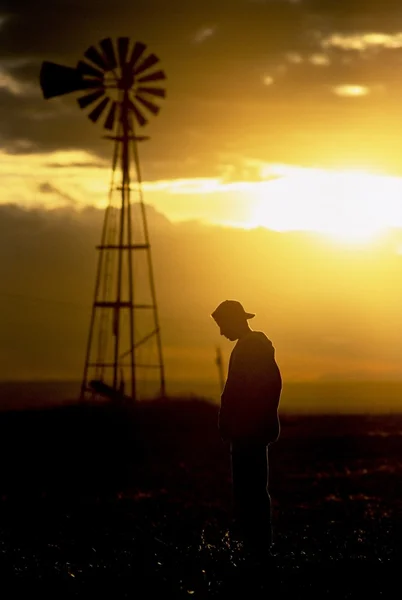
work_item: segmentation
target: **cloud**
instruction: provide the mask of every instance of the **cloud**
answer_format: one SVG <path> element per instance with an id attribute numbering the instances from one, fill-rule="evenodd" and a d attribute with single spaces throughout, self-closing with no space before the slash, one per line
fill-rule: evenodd
<path id="1" fill-rule="evenodd" d="M 217 25 L 212 25 L 214 26 L 205 26 L 198 29 L 193 38 L 194 43 L 199 44 L 201 44 L 211 37 L 215 34 L 217 30 Z"/>
<path id="2" fill-rule="evenodd" d="M 74 198 L 70 195 L 60 190 L 48 182 L 44 182 L 38 185 L 38 191 L 42 194 L 49 194 L 55 197 L 57 201 L 61 200 L 65 201 L 68 205 L 75 206 L 80 204 L 78 200 Z"/>
<path id="3" fill-rule="evenodd" d="M 331 64 L 331 61 L 328 55 L 320 53 L 315 53 L 317 54 L 313 54 L 309 57 L 309 61 L 312 65 L 317 66 L 327 66 Z"/>
<path id="4" fill-rule="evenodd" d="M 220 156 L 219 179 L 222 184 L 231 183 L 245 183 L 260 182 L 275 179 L 281 176 L 276 169 L 275 165 L 268 164 L 264 161 L 231 154 L 223 154 Z"/>
<path id="5" fill-rule="evenodd" d="M 56 152 L 51 155 L 53 160 L 49 161 L 49 155 L 45 153 L 23 152 L 21 148 L 20 154 L 0 153 L 0 174 L 2 181 L 2 187 L 0 195 L 0 204 L 15 202 L 23 206 L 31 206 L 42 203 L 46 206 L 53 207 L 73 199 L 81 205 L 89 204 L 104 205 L 108 195 L 110 179 L 110 164 L 105 165 L 102 161 L 95 161 L 93 155 L 82 151 Z M 52 187 L 54 193 L 50 195 L 48 186 Z"/>
<path id="6" fill-rule="evenodd" d="M 390 34 L 382 32 L 367 32 L 351 34 L 334 33 L 322 40 L 322 48 L 338 48 L 344 50 L 349 50 L 364 51 L 377 48 L 390 49 L 398 49 L 402 48 L 402 32 Z"/>
<path id="7" fill-rule="evenodd" d="M 275 80 L 272 76 L 268 75 L 264 75 L 262 79 L 264 85 L 269 86 L 273 85 L 275 81 Z"/>
<path id="8" fill-rule="evenodd" d="M 31 95 L 34 93 L 38 94 L 37 88 L 31 84 L 27 84 L 18 80 L 10 74 L 6 72 L 5 68 L 0 68 L 0 89 L 4 89 L 14 96 L 27 95 Z"/>
<path id="9" fill-rule="evenodd" d="M 300 64 L 304 61 L 303 57 L 300 53 L 296 52 L 290 52 L 286 53 L 286 58 L 289 63 L 296 64 Z"/>
<path id="10" fill-rule="evenodd" d="M 46 163 L 46 167 L 54 169 L 68 169 L 72 168 L 73 169 L 80 168 L 84 169 L 93 168 L 99 169 L 104 168 L 110 166 L 107 161 L 97 161 L 89 162 L 91 161 L 85 162 L 73 161 L 69 163 L 54 162 L 50 162 Z"/>

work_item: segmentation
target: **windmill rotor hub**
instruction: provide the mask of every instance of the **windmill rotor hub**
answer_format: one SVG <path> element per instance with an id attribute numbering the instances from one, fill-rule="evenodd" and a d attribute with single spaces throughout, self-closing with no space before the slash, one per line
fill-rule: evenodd
<path id="1" fill-rule="evenodd" d="M 135 79 L 134 74 L 132 70 L 129 65 L 124 65 L 122 69 L 122 75 L 120 79 L 119 78 L 118 87 L 121 89 L 126 90 L 130 90 L 134 85 L 134 81 Z"/>

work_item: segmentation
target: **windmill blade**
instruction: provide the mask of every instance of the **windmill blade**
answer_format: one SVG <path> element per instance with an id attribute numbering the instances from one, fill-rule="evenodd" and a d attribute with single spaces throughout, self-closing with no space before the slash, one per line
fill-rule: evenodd
<path id="1" fill-rule="evenodd" d="M 84 56 L 99 67 L 104 70 L 107 70 L 107 64 L 102 56 L 97 49 L 93 46 L 89 47 L 84 54 Z"/>
<path id="2" fill-rule="evenodd" d="M 106 107 L 110 101 L 110 99 L 106 97 L 89 113 L 88 117 L 95 123 L 99 118 L 102 114 Z"/>
<path id="3" fill-rule="evenodd" d="M 103 76 L 103 72 L 93 67 L 87 63 L 83 61 L 80 60 L 77 64 L 77 71 L 83 76 L 87 75 L 93 77 L 103 80 L 104 74 Z"/>
<path id="4" fill-rule="evenodd" d="M 136 94 L 135 97 L 139 102 L 153 114 L 156 115 L 160 112 L 160 107 L 156 105 L 141 97 L 140 95 Z"/>
<path id="5" fill-rule="evenodd" d="M 110 109 L 104 125 L 105 129 L 112 130 L 114 127 L 115 120 L 116 116 L 116 112 L 118 104 L 115 100 Z"/>
<path id="6" fill-rule="evenodd" d="M 111 38 L 105 38 L 100 42 L 100 46 L 102 49 L 104 57 L 106 61 L 108 70 L 114 70 L 117 66 L 117 61 L 113 45 Z"/>
<path id="7" fill-rule="evenodd" d="M 80 107 L 83 109 L 102 97 L 105 93 L 105 89 L 102 89 L 90 94 L 86 96 L 80 97 L 77 101 Z"/>
<path id="8" fill-rule="evenodd" d="M 145 126 L 148 122 L 147 120 L 137 108 L 134 103 L 130 101 L 129 104 L 129 109 L 132 111 L 140 126 Z"/>
<path id="9" fill-rule="evenodd" d="M 158 88 L 144 87 L 141 86 L 137 88 L 137 92 L 140 93 L 144 93 L 162 98 L 166 98 L 166 90 L 161 88 Z"/>
<path id="10" fill-rule="evenodd" d="M 45 99 L 51 98 L 57 96 L 76 91 L 83 90 L 93 87 L 99 87 L 98 82 L 96 85 L 92 82 L 85 81 L 77 70 L 73 68 L 64 66 L 52 62 L 44 61 L 42 65 L 40 73 L 40 85 Z"/>
<path id="11" fill-rule="evenodd" d="M 167 78 L 166 77 L 165 73 L 161 70 L 158 71 L 152 74 L 146 75 L 137 79 L 138 83 L 143 83 L 153 81 L 165 80 Z"/>
<path id="12" fill-rule="evenodd" d="M 159 62 L 159 58 L 155 55 L 151 53 L 141 64 L 141 65 L 134 70 L 134 74 L 136 75 L 148 69 L 153 66 Z"/>
<path id="13" fill-rule="evenodd" d="M 133 49 L 130 59 L 129 63 L 133 69 L 136 63 L 139 59 L 143 53 L 146 47 L 146 45 L 141 42 L 136 42 Z"/>
<path id="14" fill-rule="evenodd" d="M 119 37 L 117 41 L 118 52 L 119 60 L 119 66 L 122 67 L 126 62 L 128 52 L 129 44 L 129 38 L 127 37 Z"/>

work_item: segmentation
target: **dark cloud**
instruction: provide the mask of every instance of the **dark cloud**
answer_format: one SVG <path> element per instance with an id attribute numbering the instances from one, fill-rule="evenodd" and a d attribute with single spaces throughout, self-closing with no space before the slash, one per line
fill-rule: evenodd
<path id="1" fill-rule="evenodd" d="M 27 87 L 18 94 L 3 86 L 0 96 L 0 109 L 9 117 L 0 124 L 0 139 L 7 152 L 21 152 L 21 140 L 34 152 L 62 149 L 87 149 L 104 158 L 110 158 L 110 145 L 102 139 L 102 131 L 88 120 L 75 102 L 75 95 L 44 101 L 39 90 L 39 71 L 43 59 L 74 66 L 89 46 L 108 36 L 130 35 L 133 39 L 144 40 L 161 59 L 167 75 L 168 96 L 160 115 L 147 128 L 152 140 L 141 149 L 145 170 L 151 179 L 177 176 L 173 166 L 192 157 L 195 176 L 202 170 L 213 175 L 206 156 L 229 151 L 250 153 L 257 151 L 252 139 L 264 135 L 267 159 L 291 161 L 294 157 L 311 164 L 327 153 L 324 145 L 306 157 L 310 138 L 319 139 L 324 126 L 330 147 L 337 144 L 340 120 L 346 126 L 361 112 L 368 119 L 386 106 L 387 114 L 399 118 L 399 101 L 402 91 L 397 75 L 402 54 L 401 49 L 378 48 L 367 56 L 346 48 L 322 47 L 323 41 L 335 33 L 402 32 L 402 11 L 399 1 L 302 0 L 295 2 L 284 0 L 260 2 L 249 0 L 195 0 L 191 2 L 154 0 L 123 1 L 89 0 L 83 2 L 40 0 L 34 2 L 15 0 L 0 3 L 1 26 L 0 65 L 4 72 Z M 333 94 L 333 86 L 342 84 L 373 86 L 370 95 L 350 102 Z M 373 137 L 373 145 L 392 155 L 392 130 L 388 127 Z M 317 66 L 308 59 L 313 53 L 325 52 L 329 59 L 328 66 Z M 288 61 L 289 52 L 301 56 L 299 65 Z M 381 161 L 381 153 L 364 156 L 363 160 Z M 348 149 L 352 155 L 362 151 L 358 142 Z M 272 78 L 272 85 L 264 85 L 264 77 Z"/>
<path id="2" fill-rule="evenodd" d="M 101 161 L 96 161 L 80 162 L 72 161 L 68 163 L 50 162 L 44 165 L 47 167 L 57 169 L 80 168 L 104 168 L 106 163 Z"/>
<path id="3" fill-rule="evenodd" d="M 247 159 L 242 156 L 235 156 L 228 155 L 220 157 L 219 170 L 220 179 L 223 183 L 244 182 L 255 182 L 266 181 L 280 178 L 280 176 L 267 172 L 267 165 L 264 163 L 259 161 Z"/>
<path id="4" fill-rule="evenodd" d="M 54 196 L 58 199 L 64 200 L 68 205 L 75 206 L 80 205 L 79 201 L 69 194 L 66 193 L 59 189 L 55 186 L 48 182 L 44 182 L 38 185 L 38 191 L 42 194 L 50 194 Z"/>

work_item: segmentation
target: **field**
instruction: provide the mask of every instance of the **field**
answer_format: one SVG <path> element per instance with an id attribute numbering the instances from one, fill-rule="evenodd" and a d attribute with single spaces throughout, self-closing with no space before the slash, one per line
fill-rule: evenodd
<path id="1" fill-rule="evenodd" d="M 402 415 L 283 416 L 281 438 L 270 449 L 270 486 L 274 519 L 274 557 L 261 566 L 247 560 L 241 548 L 226 535 L 230 519 L 230 471 L 228 447 L 220 441 L 216 427 L 218 409 L 204 400 L 171 400 L 139 403 L 136 409 L 124 410 L 105 405 L 74 406 L 0 413 L 0 564 L 3 588 L 2 597 L 18 597 L 20 590 L 26 597 L 89 598 L 100 593 L 109 598 L 150 597 L 160 593 L 173 598 L 225 597 L 237 592 L 242 597 L 258 598 L 273 593 L 280 598 L 332 598 L 393 598 L 400 581 L 402 494 Z"/>

